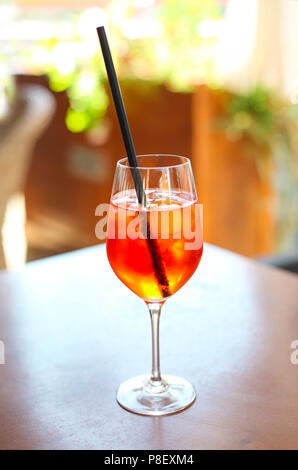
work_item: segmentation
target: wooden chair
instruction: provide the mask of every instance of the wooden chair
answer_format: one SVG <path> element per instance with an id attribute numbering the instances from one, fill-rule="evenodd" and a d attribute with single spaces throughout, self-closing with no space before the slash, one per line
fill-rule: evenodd
<path id="1" fill-rule="evenodd" d="M 9 202 L 13 196 L 19 194 L 23 195 L 24 187 L 28 170 L 30 165 L 33 147 L 52 117 L 55 109 L 55 102 L 51 93 L 43 87 L 34 85 L 30 86 L 25 86 L 20 89 L 20 97 L 17 104 L 8 118 L 4 123 L 0 124 L 0 269 L 4 269 L 8 267 L 7 262 L 7 254 L 4 247 L 3 232 Z M 24 222 L 24 216 L 17 216 L 18 220 L 14 220 L 14 230 L 17 235 L 25 237 Z M 20 259 L 23 253 L 16 253 Z"/>

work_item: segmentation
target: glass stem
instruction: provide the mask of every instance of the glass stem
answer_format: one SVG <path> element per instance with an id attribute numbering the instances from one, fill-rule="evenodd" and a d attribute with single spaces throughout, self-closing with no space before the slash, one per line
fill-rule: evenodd
<path id="1" fill-rule="evenodd" d="M 152 366 L 151 385 L 156 386 L 161 386 L 162 382 L 160 371 L 160 361 L 159 338 L 159 330 L 160 316 L 162 304 L 158 303 L 149 303 L 148 306 L 150 314 L 151 321 L 152 339 Z"/>

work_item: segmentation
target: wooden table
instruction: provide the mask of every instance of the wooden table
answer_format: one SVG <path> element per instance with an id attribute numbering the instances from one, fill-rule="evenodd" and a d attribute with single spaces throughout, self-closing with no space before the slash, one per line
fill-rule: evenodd
<path id="1" fill-rule="evenodd" d="M 162 371 L 190 379 L 196 387 L 198 398 L 194 405 L 182 413 L 166 417 L 141 417 L 123 410 L 115 401 L 115 389 L 124 379 L 150 371 L 151 350 L 149 316 L 142 301 L 130 292 L 114 275 L 106 259 L 104 247 L 92 248 L 32 263 L 18 273 L 1 273 L 0 278 L 0 338 L 6 345 L 6 365 L 0 365 L 0 449 L 261 449 L 298 448 L 298 365 L 291 363 L 291 343 L 298 338 L 297 291 L 297 276 L 263 266 L 240 256 L 206 245 L 201 265 L 190 282 L 165 305 L 161 323 Z"/>

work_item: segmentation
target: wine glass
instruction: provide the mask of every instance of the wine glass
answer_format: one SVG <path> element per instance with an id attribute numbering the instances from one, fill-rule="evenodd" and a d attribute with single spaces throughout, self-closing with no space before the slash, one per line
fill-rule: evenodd
<path id="1" fill-rule="evenodd" d="M 197 396 L 192 385 L 184 379 L 168 375 L 161 376 L 159 350 L 159 325 L 161 309 L 166 300 L 185 284 L 195 271 L 201 259 L 203 248 L 201 211 L 198 201 L 190 162 L 188 158 L 174 155 L 143 155 L 137 157 L 138 167 L 130 167 L 127 157 L 118 161 L 115 174 L 108 220 L 107 237 L 107 255 L 111 266 L 118 278 L 132 291 L 144 300 L 149 309 L 152 331 L 152 374 L 133 378 L 120 385 L 117 394 L 117 401 L 124 408 L 135 413 L 145 415 L 162 415 L 171 414 L 184 409 L 192 404 Z M 135 171 L 141 178 L 144 196 L 142 206 L 135 190 Z"/>

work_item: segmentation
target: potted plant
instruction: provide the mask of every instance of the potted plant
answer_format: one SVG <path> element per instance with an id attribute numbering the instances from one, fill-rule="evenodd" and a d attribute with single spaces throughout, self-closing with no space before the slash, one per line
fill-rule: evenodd
<path id="1" fill-rule="evenodd" d="M 194 98 L 194 160 L 198 177 L 199 194 L 205 206 L 205 235 L 207 240 L 246 255 L 253 256 L 261 254 L 268 254 L 289 245 L 289 238 L 293 237 L 297 223 L 295 212 L 295 153 L 297 149 L 295 140 L 298 122 L 297 108 L 282 100 L 273 93 L 261 86 L 257 86 L 249 92 L 240 94 L 204 87 L 199 88 Z"/>

